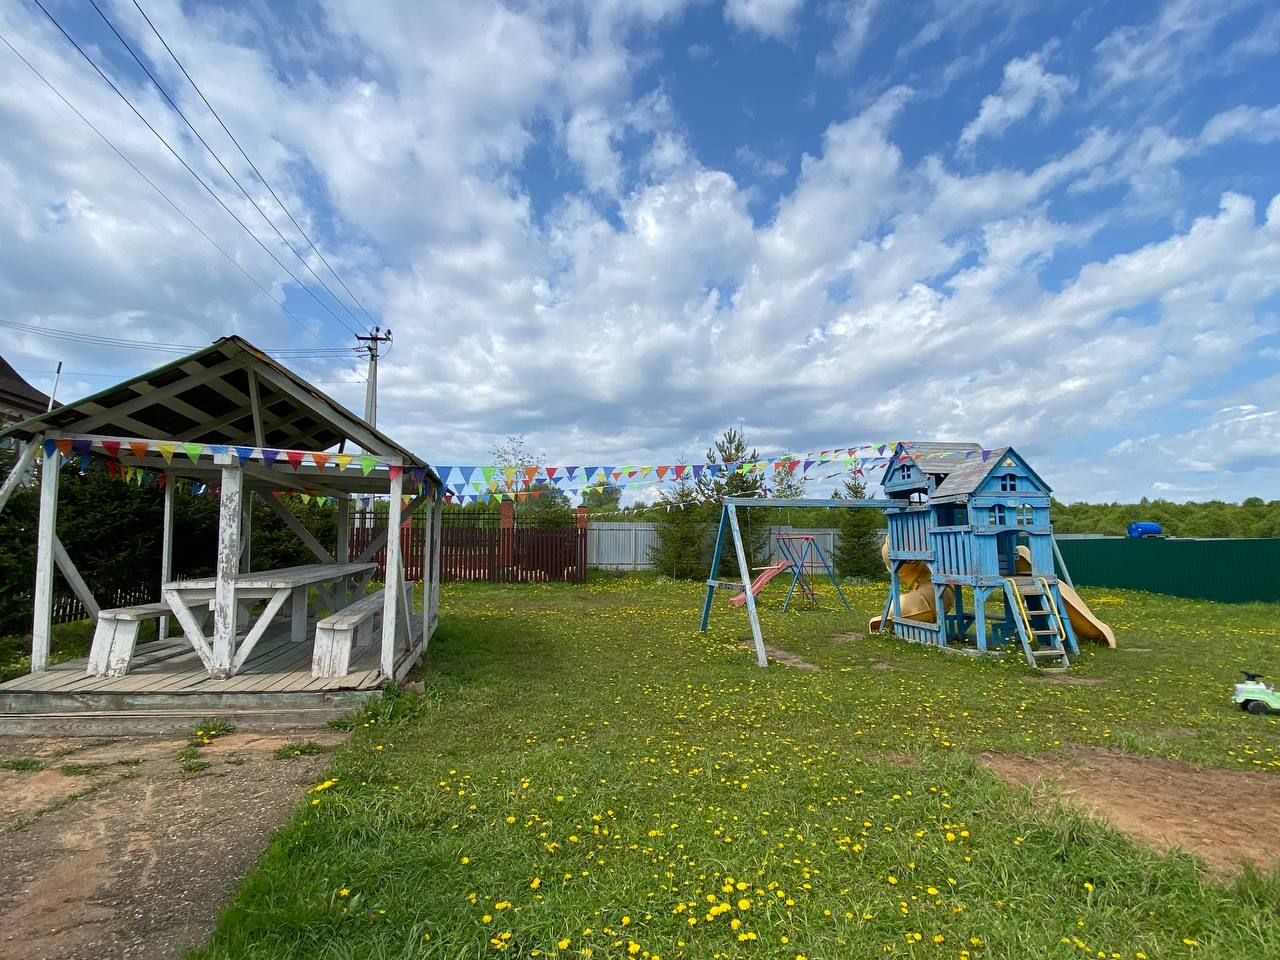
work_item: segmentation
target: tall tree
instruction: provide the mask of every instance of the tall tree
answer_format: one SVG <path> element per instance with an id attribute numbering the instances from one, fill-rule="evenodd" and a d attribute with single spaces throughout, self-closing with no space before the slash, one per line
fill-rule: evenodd
<path id="1" fill-rule="evenodd" d="M 880 552 L 886 522 L 882 510 L 868 508 L 842 508 L 837 510 L 840 535 L 835 558 L 836 570 L 839 576 L 871 580 L 884 579 L 887 575 Z M 866 482 L 856 474 L 847 478 L 840 489 L 833 492 L 834 499 L 866 499 Z"/>
<path id="2" fill-rule="evenodd" d="M 706 466 L 723 468 L 715 471 L 704 468 L 695 484 L 699 499 L 717 504 L 725 497 L 763 497 L 765 482 L 764 471 L 758 468 L 760 454 L 749 445 L 744 432 L 730 427 L 706 452 Z M 755 568 L 767 552 L 770 519 L 758 510 L 739 510 L 738 516 L 748 567 Z M 740 576 L 738 562 L 727 533 L 719 572 L 713 571 L 713 576 Z"/>
<path id="3" fill-rule="evenodd" d="M 674 578 L 697 579 L 705 577 L 709 561 L 709 547 L 712 507 L 702 503 L 696 486 L 692 481 L 690 472 L 682 470 L 673 485 L 661 490 L 656 508 L 649 510 L 657 526 L 658 542 L 651 550 L 650 559 L 656 570 Z"/>

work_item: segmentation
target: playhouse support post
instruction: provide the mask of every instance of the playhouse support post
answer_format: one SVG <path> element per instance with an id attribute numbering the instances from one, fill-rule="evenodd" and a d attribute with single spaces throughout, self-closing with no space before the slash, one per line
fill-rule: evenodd
<path id="1" fill-rule="evenodd" d="M 989 591 L 988 587 L 975 586 L 974 591 L 975 625 L 975 637 L 977 646 L 980 653 L 986 653 L 988 643 L 985 604 Z"/>
<path id="2" fill-rule="evenodd" d="M 389 484 L 388 536 L 387 542 L 382 624 L 381 669 L 384 677 L 393 678 L 397 651 L 398 618 L 401 604 L 400 592 L 403 588 L 401 557 L 402 533 L 401 529 L 403 482 L 403 470 L 395 470 Z"/>
<path id="3" fill-rule="evenodd" d="M 47 670 L 51 639 L 53 592 L 55 565 L 54 548 L 56 529 L 60 453 L 55 449 L 50 456 L 47 450 L 42 462 L 41 485 L 37 539 L 36 577 L 34 586 L 31 672 Z"/>
<path id="4" fill-rule="evenodd" d="M 172 580 L 172 566 L 174 519 L 174 476 L 170 473 L 164 473 L 164 480 L 162 534 L 162 548 L 160 578 L 161 587 Z M 161 617 L 158 623 L 158 636 L 161 641 L 167 639 L 170 624 L 168 617 Z"/>
<path id="5" fill-rule="evenodd" d="M 733 537 L 735 551 L 744 585 L 745 601 L 751 626 L 758 664 L 762 668 L 767 667 L 768 663 L 751 584 L 751 570 L 748 563 L 736 515 L 736 509 L 731 503 L 726 506 L 729 524 Z"/>
<path id="6" fill-rule="evenodd" d="M 240 572 L 245 573 L 249 572 L 251 568 L 252 511 L 253 498 L 249 496 L 243 496 L 241 502 L 240 539 L 240 559 L 239 566 Z"/>
<path id="7" fill-rule="evenodd" d="M 432 529 L 430 533 L 433 559 L 432 574 L 430 582 L 424 585 L 424 604 L 429 601 L 431 610 L 428 627 L 432 632 L 438 624 L 439 599 L 443 557 L 442 546 L 442 534 L 443 500 L 438 491 L 435 506 Z"/>
<path id="8" fill-rule="evenodd" d="M 729 507 L 723 506 L 717 530 L 716 538 L 707 585 L 707 590 L 700 625 L 700 632 L 706 632 L 708 625 L 721 559 Z"/>
<path id="9" fill-rule="evenodd" d="M 849 604 L 842 590 L 838 579 L 832 566 L 828 561 L 825 555 L 815 541 L 814 546 L 815 551 L 822 562 L 842 603 L 847 611 L 853 613 L 852 608 Z"/>
<path id="10" fill-rule="evenodd" d="M 947 647 L 947 616 L 945 606 L 945 592 L 948 586 L 935 579 L 932 584 L 935 596 L 935 622 L 939 629 L 938 634 L 937 645 L 941 647 Z M 953 594 L 957 591 L 956 587 L 951 587 Z"/>
<path id="11" fill-rule="evenodd" d="M 237 627 L 237 610 L 234 581 L 239 569 L 241 508 L 243 472 L 238 462 L 223 462 L 221 470 L 221 480 L 218 545 L 215 575 L 215 592 L 211 649 L 210 676 L 216 679 L 225 679 L 232 675 L 232 667 Z"/>
<path id="12" fill-rule="evenodd" d="M 432 546 L 434 523 L 434 515 L 436 511 L 435 501 L 429 498 L 422 511 L 423 516 L 422 531 L 422 564 L 420 569 L 423 595 L 423 602 L 421 616 L 422 640 L 424 649 L 430 638 L 431 604 L 431 588 L 434 575 L 433 570 L 436 558 Z"/>

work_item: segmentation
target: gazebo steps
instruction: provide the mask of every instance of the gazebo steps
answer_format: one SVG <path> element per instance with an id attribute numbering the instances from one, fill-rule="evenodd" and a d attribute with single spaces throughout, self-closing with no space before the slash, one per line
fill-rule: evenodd
<path id="1" fill-rule="evenodd" d="M 358 708 L 376 689 L 365 690 L 243 693 L 210 691 L 173 693 L 95 692 L 90 693 L 29 691 L 0 691 L 0 716 L 39 713 L 114 712 L 156 711 L 222 715 L 229 710 L 285 711 L 330 709 L 348 712 Z"/>
<path id="2" fill-rule="evenodd" d="M 0 710 L 0 735 L 85 736 L 110 736 L 168 734 L 184 734 L 215 717 L 242 730 L 265 731 L 293 728 L 321 727 L 350 713 L 358 707 L 358 701 L 372 695 L 374 691 L 352 692 L 357 699 L 318 704 L 310 695 L 301 695 L 305 702 L 290 706 L 259 707 L 255 706 L 194 707 L 157 705 L 125 710 L 98 708 L 86 704 L 72 711 L 59 710 L 56 706 L 43 704 L 41 695 L 26 695 L 31 699 L 18 711 Z"/>

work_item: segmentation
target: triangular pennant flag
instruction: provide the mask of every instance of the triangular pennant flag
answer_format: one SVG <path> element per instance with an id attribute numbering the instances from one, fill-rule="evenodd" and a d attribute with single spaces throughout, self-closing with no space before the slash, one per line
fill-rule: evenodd
<path id="1" fill-rule="evenodd" d="M 989 460 L 993 452 L 985 449 L 981 451 L 981 457 L 983 463 Z"/>
<path id="2" fill-rule="evenodd" d="M 184 451 L 192 463 L 197 463 L 204 451 L 204 445 L 197 443 L 184 443 L 183 446 Z"/>
<path id="3" fill-rule="evenodd" d="M 360 457 L 361 468 L 363 475 L 367 477 L 377 464 L 376 458 L 369 455 L 364 455 Z"/>
<path id="4" fill-rule="evenodd" d="M 568 466 L 564 467 L 564 471 L 569 479 L 572 480 L 574 477 L 575 472 L 579 469 L 579 466 Z"/>
<path id="5" fill-rule="evenodd" d="M 681 479 L 688 468 L 687 464 L 679 464 L 674 467 L 674 475 L 676 479 Z"/>
<path id="6" fill-rule="evenodd" d="M 234 451 L 239 462 L 242 466 L 253 457 L 255 448 L 251 447 L 236 446 Z"/>
<path id="7" fill-rule="evenodd" d="M 122 468 L 118 462 L 112 461 L 108 461 L 106 464 L 106 468 L 108 475 L 114 479 L 118 478 L 120 471 Z"/>
<path id="8" fill-rule="evenodd" d="M 463 466 L 459 467 L 454 467 L 460 472 L 464 485 L 469 484 L 474 473 L 477 468 L 474 466 Z"/>
<path id="9" fill-rule="evenodd" d="M 133 456 L 140 460 L 145 459 L 149 450 L 149 444 L 144 441 L 131 441 L 128 445 Z"/>
<path id="10" fill-rule="evenodd" d="M 803 462 L 802 473 L 807 473 L 810 468 L 814 465 L 815 461 L 813 460 L 807 460 Z"/>
<path id="11" fill-rule="evenodd" d="M 64 456 L 69 455 L 73 448 L 74 440 L 67 438 L 63 438 L 55 440 L 55 448 Z"/>
<path id="12" fill-rule="evenodd" d="M 658 465 L 656 468 L 656 475 L 659 480 L 663 480 L 671 468 L 667 465 Z"/>
<path id="13" fill-rule="evenodd" d="M 426 479 L 427 471 L 427 467 L 416 467 L 410 471 L 412 476 L 416 482 L 420 485 L 424 484 Z"/>
<path id="14" fill-rule="evenodd" d="M 92 446 L 92 441 L 87 439 L 76 439 L 72 441 L 72 449 L 83 456 L 89 454 Z"/>
<path id="15" fill-rule="evenodd" d="M 316 452 L 312 454 L 312 459 L 318 471 L 323 471 L 330 458 L 329 454 Z"/>
<path id="16" fill-rule="evenodd" d="M 207 447 L 211 453 L 216 456 L 226 455 L 229 449 L 228 445 L 211 444 Z"/>
<path id="17" fill-rule="evenodd" d="M 492 484 L 496 472 L 496 468 L 492 466 L 482 466 L 480 469 L 485 481 L 489 484 Z"/>
<path id="18" fill-rule="evenodd" d="M 284 452 L 286 459 L 296 472 L 299 469 L 304 459 L 304 455 L 301 451 L 289 450 Z"/>
<path id="19" fill-rule="evenodd" d="M 555 475 L 559 468 L 557 467 L 547 467 L 545 470 L 546 475 L 549 480 L 555 480 Z"/>
<path id="20" fill-rule="evenodd" d="M 640 470 L 640 474 L 641 478 L 646 478 L 649 473 L 653 471 L 653 466 L 641 466 Z"/>
<path id="21" fill-rule="evenodd" d="M 263 461 L 267 468 L 271 469 L 280 455 L 280 451 L 274 449 L 262 448 L 261 453 Z"/>
<path id="22" fill-rule="evenodd" d="M 49 439 L 44 442 L 43 447 L 46 458 L 52 458 L 58 449 L 57 441 L 53 439 Z"/>
<path id="23" fill-rule="evenodd" d="M 121 448 L 121 441 L 115 440 L 104 440 L 100 442 L 105 452 L 112 458 L 118 458 L 119 452 Z"/>
<path id="24" fill-rule="evenodd" d="M 531 483 L 537 475 L 540 468 L 536 466 L 531 466 L 524 469 L 526 483 Z"/>
<path id="25" fill-rule="evenodd" d="M 171 463 L 178 445 L 171 443 L 160 443 L 156 446 L 167 465 Z"/>
<path id="26" fill-rule="evenodd" d="M 393 481 L 399 477 L 403 471 L 403 467 L 399 465 L 390 465 L 388 469 L 390 478 Z"/>
<path id="27" fill-rule="evenodd" d="M 699 464 L 697 465 L 693 465 L 692 469 L 694 478 L 696 479 L 700 478 L 701 475 L 705 468 L 704 465 Z"/>
<path id="28" fill-rule="evenodd" d="M 346 470 L 354 459 L 352 454 L 341 453 L 336 455 L 335 459 L 339 470 Z"/>

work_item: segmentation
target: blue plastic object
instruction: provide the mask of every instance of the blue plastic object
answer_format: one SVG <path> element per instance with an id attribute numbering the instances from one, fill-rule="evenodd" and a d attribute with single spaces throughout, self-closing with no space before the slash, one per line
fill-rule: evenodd
<path id="1" fill-rule="evenodd" d="M 1163 528 L 1159 523 L 1146 521 L 1139 521 L 1130 524 L 1127 529 L 1128 537 L 1133 538 L 1137 538 L 1158 537 L 1163 536 Z"/>

